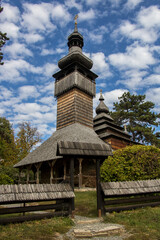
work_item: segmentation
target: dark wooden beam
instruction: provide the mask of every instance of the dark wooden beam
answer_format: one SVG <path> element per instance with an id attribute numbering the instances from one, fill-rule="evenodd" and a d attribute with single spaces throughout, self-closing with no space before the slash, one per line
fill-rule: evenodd
<path id="1" fill-rule="evenodd" d="M 59 211 L 61 212 L 48 213 L 42 214 L 26 215 L 27 216 L 14 217 L 0 218 L 0 224 L 16 223 L 25 222 L 23 221 L 39 220 L 46 218 L 49 218 L 61 216 L 68 216 L 68 213 L 70 212 L 66 211 Z"/>
<path id="2" fill-rule="evenodd" d="M 148 206 L 152 207 L 159 206 L 160 204 L 160 202 L 151 202 L 153 203 L 149 202 L 151 203 L 144 203 L 131 205 L 123 206 L 113 207 L 109 207 L 105 208 L 105 211 L 110 213 L 113 212 L 117 212 L 130 210 L 139 208 L 148 207 Z"/>
<path id="3" fill-rule="evenodd" d="M 74 190 L 74 160 L 76 160 L 72 157 L 71 156 L 70 163 L 70 184 L 72 188 L 73 192 Z M 75 208 L 74 199 L 74 197 L 71 201 L 72 203 L 71 204 L 71 208 L 73 212 Z"/>

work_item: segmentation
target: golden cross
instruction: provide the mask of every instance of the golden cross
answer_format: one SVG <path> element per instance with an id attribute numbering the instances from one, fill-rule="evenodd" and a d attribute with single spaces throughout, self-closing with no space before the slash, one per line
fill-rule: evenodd
<path id="1" fill-rule="evenodd" d="M 76 25 L 77 23 L 78 14 L 74 17 L 75 23 Z"/>

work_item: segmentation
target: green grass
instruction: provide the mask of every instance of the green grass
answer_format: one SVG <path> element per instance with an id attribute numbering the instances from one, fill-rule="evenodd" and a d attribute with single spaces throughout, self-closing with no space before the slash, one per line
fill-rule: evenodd
<path id="1" fill-rule="evenodd" d="M 154 208 L 147 208 L 136 210 L 117 213 L 108 214 L 103 220 L 107 223 L 115 223 L 122 224 L 125 228 L 131 235 L 124 240 L 160 240 L 160 207 L 156 207 Z M 73 222 L 69 218 L 66 217 L 62 218 L 58 218 L 46 219 L 38 221 L 32 221 L 19 224 L 9 224 L 4 226 L 0 225 L 0 240 L 38 240 L 56 240 L 57 238 L 56 234 L 58 233 L 62 234 L 66 232 L 73 226 Z M 97 217 L 96 204 L 96 192 L 76 192 L 75 205 L 75 214 L 88 217 Z"/>
<path id="2" fill-rule="evenodd" d="M 96 197 L 96 193 L 95 191 L 91 191 L 89 192 L 76 192 L 75 195 L 75 214 L 77 215 L 91 217 L 97 217 L 97 212 L 96 207 L 97 209 Z"/>
<path id="3" fill-rule="evenodd" d="M 56 234 L 58 233 L 62 234 L 68 231 L 73 224 L 73 222 L 68 218 L 62 218 L 58 218 L 46 219 L 38 221 L 32 221 L 19 224 L 9 224 L 4 226 L 0 225 L 0 240 L 38 240 L 45 240 L 56 239 Z"/>
<path id="4" fill-rule="evenodd" d="M 126 239 L 129 240 L 159 240 L 160 238 L 160 207 L 151 208 L 149 207 L 147 208 L 134 210 L 117 213 L 108 214 L 105 218 L 105 222 L 108 223 L 116 223 L 124 225 L 127 231 L 128 230 L 131 234 L 132 235 Z"/>
<path id="5" fill-rule="evenodd" d="M 131 235 L 125 240 L 160 240 L 160 207 L 150 208 L 149 206 L 148 208 L 140 209 L 135 210 L 109 214 L 105 217 L 104 216 L 104 221 L 107 223 L 113 223 L 122 224 L 125 228 Z M 76 209 L 75 213 L 82 216 L 92 217 L 96 217 L 97 216 L 96 205 L 96 192 L 77 192 L 76 194 L 75 203 Z"/>

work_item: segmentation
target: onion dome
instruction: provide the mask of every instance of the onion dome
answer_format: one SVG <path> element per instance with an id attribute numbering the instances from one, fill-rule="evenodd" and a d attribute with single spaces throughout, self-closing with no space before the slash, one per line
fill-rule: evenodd
<path id="1" fill-rule="evenodd" d="M 69 53 L 61 59 L 59 60 L 58 65 L 60 69 L 63 69 L 73 63 L 79 63 L 88 69 L 91 69 L 93 65 L 93 61 L 86 56 L 82 53 L 82 48 L 84 44 L 83 41 L 83 37 L 78 31 L 77 27 L 77 23 L 75 23 L 75 27 L 73 33 L 69 35 L 68 40 Z"/>
<path id="2" fill-rule="evenodd" d="M 83 41 L 83 36 L 79 33 L 77 28 L 77 24 L 75 24 L 75 28 L 73 33 L 69 35 L 68 40 L 68 44 L 69 50 L 72 46 L 76 46 L 81 48 L 81 50 L 84 44 Z"/>
<path id="3" fill-rule="evenodd" d="M 96 109 L 96 112 L 97 114 L 102 113 L 107 113 L 108 114 L 109 113 L 109 109 L 108 108 L 103 101 L 104 101 L 103 95 L 102 94 L 102 90 L 100 90 L 100 96 L 99 100 L 100 102 Z"/>

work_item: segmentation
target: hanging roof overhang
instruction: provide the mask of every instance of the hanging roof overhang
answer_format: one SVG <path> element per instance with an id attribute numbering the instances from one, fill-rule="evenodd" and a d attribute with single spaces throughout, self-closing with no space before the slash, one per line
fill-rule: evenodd
<path id="1" fill-rule="evenodd" d="M 106 157 L 110 155 L 112 155 L 112 150 L 110 145 L 101 140 L 92 128 L 90 128 L 78 123 L 73 124 L 58 130 L 54 132 L 50 138 L 43 143 L 37 148 L 14 166 L 15 167 L 19 168 L 20 167 L 27 167 L 27 165 L 30 165 L 42 162 L 50 161 L 56 159 L 61 159 L 67 153 L 62 152 L 59 147 L 61 146 L 61 142 L 64 142 L 64 150 L 66 151 L 67 150 L 66 146 L 67 142 L 69 142 L 69 146 L 70 152 L 68 152 L 68 155 L 73 155 L 73 150 L 72 146 L 76 144 L 77 148 L 75 152 L 74 156 L 89 156 L 93 156 L 93 152 L 95 157 Z M 86 147 L 86 146 L 89 146 L 88 153 Z M 92 153 L 89 155 L 89 150 L 91 151 L 92 149 Z M 95 146 L 96 147 L 95 152 L 94 150 Z M 100 152 L 96 152 L 96 148 L 98 151 Z M 82 150 L 83 152 L 80 151 Z"/>
<path id="2" fill-rule="evenodd" d="M 58 149 L 58 154 L 63 156 L 67 155 L 80 156 L 101 157 L 105 157 L 107 153 L 108 156 L 108 146 L 104 144 L 88 143 L 73 142 L 65 141 L 60 141 L 59 143 L 58 141 L 58 146 L 57 151 Z"/>
<path id="3" fill-rule="evenodd" d="M 82 53 L 78 51 L 73 51 L 75 52 L 72 52 L 65 56 L 61 59 L 59 60 L 58 65 L 60 69 L 62 69 L 74 62 L 77 62 L 83 65 L 88 69 L 91 69 L 93 65 L 93 61 L 86 56 Z"/>

